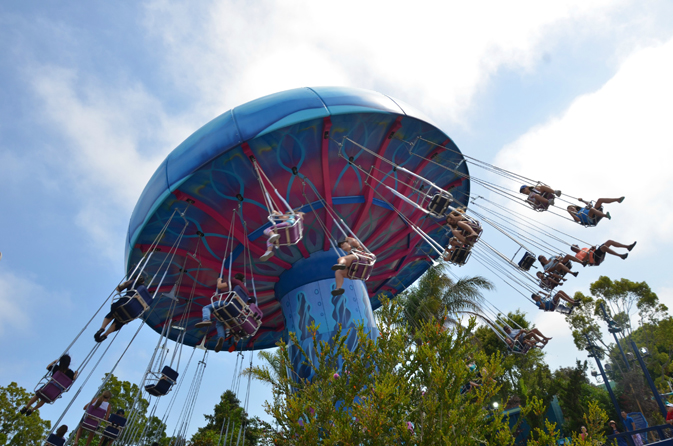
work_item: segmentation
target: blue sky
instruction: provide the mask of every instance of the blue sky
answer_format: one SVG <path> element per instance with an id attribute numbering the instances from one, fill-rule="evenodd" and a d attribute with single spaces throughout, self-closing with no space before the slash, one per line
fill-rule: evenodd
<path id="1" fill-rule="evenodd" d="M 224 111 L 265 94 L 301 86 L 340 85 L 368 88 L 396 97 L 424 111 L 468 154 L 544 181 L 572 194 L 586 198 L 627 195 L 625 203 L 610 208 L 614 218 L 590 230 L 555 220 L 548 221 L 596 244 L 609 238 L 639 245 L 626 262 L 611 257 L 600 268 L 586 269 L 565 286 L 566 293 L 584 289 L 601 274 L 647 282 L 673 309 L 673 281 L 668 273 L 668 253 L 673 243 L 673 177 L 668 170 L 673 146 L 668 130 L 673 120 L 673 5 L 667 1 L 575 1 L 552 2 L 337 2 L 120 2 L 108 3 L 4 1 L 0 6 L 0 171 L 2 198 L 0 217 L 0 353 L 0 385 L 15 381 L 26 388 L 34 387 L 44 367 L 68 345 L 123 274 L 123 242 L 130 213 L 144 185 L 164 157 L 196 129 Z M 569 331 L 559 314 L 540 314 L 531 304 L 496 279 L 497 290 L 487 297 L 503 310 L 523 308 L 544 332 L 555 337 L 546 350 L 551 367 L 570 366 L 585 354 L 574 349 Z M 193 422 L 193 432 L 231 382 L 234 355 L 211 355 Z M 155 334 L 144 328 L 117 372 L 123 379 L 138 381 L 157 339 Z M 253 383 L 250 412 L 268 419 L 260 404 L 272 395 L 269 388 Z M 109 368 L 135 330 L 127 326 L 100 371 Z M 65 421 L 74 426 L 83 400 L 90 397 L 100 375 L 95 375 Z M 42 411 L 45 418 L 56 420 L 66 403 L 62 401 Z M 459 275 L 490 274 L 473 261 L 459 271 Z M 72 349 L 76 364 L 89 345 L 89 339 Z"/>

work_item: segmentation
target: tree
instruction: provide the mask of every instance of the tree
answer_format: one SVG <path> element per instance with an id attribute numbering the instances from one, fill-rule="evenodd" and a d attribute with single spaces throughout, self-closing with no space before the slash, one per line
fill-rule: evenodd
<path id="1" fill-rule="evenodd" d="M 616 282 L 605 276 L 600 276 L 598 280 L 590 285 L 591 296 L 586 296 L 580 292 L 575 293 L 575 299 L 582 302 L 581 307 L 576 309 L 566 319 L 572 328 L 574 341 L 578 349 L 586 349 L 586 336 L 588 335 L 591 341 L 601 343 L 607 349 L 608 345 L 603 341 L 599 323 L 605 319 L 600 307 L 602 303 L 607 313 L 616 323 L 616 327 L 621 328 L 623 337 L 632 333 L 636 324 L 631 320 L 636 316 L 640 326 L 646 323 L 655 324 L 667 316 L 668 308 L 659 302 L 657 295 L 652 291 L 646 282 L 633 282 L 627 279 L 621 279 Z"/>
<path id="2" fill-rule="evenodd" d="M 238 443 L 240 437 L 244 435 L 245 439 L 245 444 L 250 446 L 261 445 L 263 437 L 269 436 L 272 429 L 270 425 L 257 417 L 249 418 L 236 395 L 233 391 L 227 390 L 221 395 L 220 402 L 215 406 L 212 414 L 204 415 L 207 424 L 199 429 L 192 437 L 190 441 L 190 446 L 212 446 L 220 444 L 223 438 L 226 445 L 231 441 Z"/>
<path id="3" fill-rule="evenodd" d="M 42 441 L 51 428 L 51 422 L 41 419 L 39 415 L 39 410 L 27 417 L 19 413 L 19 409 L 25 405 L 33 394 L 13 382 L 5 387 L 0 387 L 0 445 L 23 446 L 35 446 L 42 445 Z"/>
<path id="4" fill-rule="evenodd" d="M 544 361 L 544 352 L 539 349 L 531 349 L 525 354 L 509 354 L 509 348 L 499 337 L 489 325 L 482 325 L 474 332 L 480 346 L 487 355 L 500 354 L 503 358 L 503 374 L 497 378 L 501 387 L 499 394 L 501 401 L 505 404 L 507 409 L 527 403 L 533 397 L 538 397 L 546 407 L 553 397 L 552 380 L 551 372 L 548 366 Z M 521 311 L 509 312 L 503 319 L 510 321 L 517 326 L 527 329 L 534 327 L 525 317 Z"/>
<path id="5" fill-rule="evenodd" d="M 585 414 L 589 413 L 593 403 L 605 413 L 612 412 L 613 408 L 609 399 L 609 396 L 605 390 L 592 385 L 589 381 L 587 374 L 588 365 L 586 361 L 582 362 L 578 360 L 575 367 L 560 368 L 554 372 L 553 376 L 554 382 L 554 390 L 559 400 L 559 404 L 563 412 L 565 422 L 563 427 L 564 431 L 568 433 L 580 431 L 581 426 L 586 425 Z"/>
<path id="6" fill-rule="evenodd" d="M 317 363 L 307 362 L 315 373 L 312 383 L 305 380 L 294 381 L 287 345 L 279 343 L 283 366 L 290 368 L 290 372 L 274 389 L 274 403 L 267 403 L 266 409 L 276 420 L 279 430 L 274 439 L 278 445 L 321 444 L 327 445 L 348 444 L 387 445 L 394 444 L 511 445 L 513 440 L 501 410 L 486 410 L 499 388 L 494 378 L 502 372 L 499 354 L 489 358 L 472 342 L 471 331 L 474 327 L 474 319 L 466 328 L 461 325 L 446 329 L 444 315 L 412 327 L 408 324 L 401 304 L 384 301 L 378 314 L 380 335 L 376 342 L 367 337 L 362 326 L 357 329 L 358 347 L 353 353 L 345 345 L 350 332 L 343 334 L 339 329 L 330 343 L 317 341 L 315 324 L 310 327 L 315 348 L 319 353 Z M 481 381 L 479 386 L 461 394 L 464 385 L 471 381 Z M 467 358 L 479 365 L 478 370 L 470 370 L 465 363 Z M 291 340 L 298 345 L 294 333 L 290 333 Z"/>
<path id="7" fill-rule="evenodd" d="M 110 402 L 112 409 L 111 414 L 120 409 L 124 409 L 128 422 L 124 430 L 135 433 L 128 439 L 127 444 L 132 444 L 149 445 L 154 441 L 158 441 L 162 444 L 166 443 L 167 436 L 165 432 L 166 426 L 160 419 L 155 416 L 147 417 L 147 411 L 150 403 L 142 397 L 135 399 L 138 394 L 139 386 L 128 381 L 121 381 L 114 375 L 110 375 L 102 390 L 109 390 L 112 395 Z M 80 445 L 84 445 L 87 436 L 83 435 L 80 439 Z M 95 396 L 85 402 L 86 406 Z M 103 380 L 107 378 L 108 374 L 106 374 Z M 135 408 L 133 411 L 134 405 L 135 400 Z"/>
<path id="8" fill-rule="evenodd" d="M 261 366 L 249 367 L 243 370 L 241 374 L 245 377 L 251 377 L 269 385 L 274 386 L 278 385 L 282 378 L 286 377 L 286 369 L 281 363 L 282 358 L 278 349 L 269 351 L 269 350 L 260 351 L 258 354 L 258 358 L 264 361 L 265 365 Z"/>
<path id="9" fill-rule="evenodd" d="M 414 329 L 432 319 L 438 320 L 447 316 L 446 322 L 456 324 L 457 320 L 452 316 L 462 312 L 481 313 L 480 303 L 483 299 L 482 290 L 493 290 L 493 284 L 485 278 L 479 276 L 460 279 L 454 282 L 445 272 L 445 266 L 441 264 L 429 268 L 414 288 L 397 297 L 404 307 L 404 320 Z"/>

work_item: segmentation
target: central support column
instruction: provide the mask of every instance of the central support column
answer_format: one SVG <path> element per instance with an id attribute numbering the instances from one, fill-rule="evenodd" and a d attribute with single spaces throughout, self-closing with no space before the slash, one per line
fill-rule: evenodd
<path id="1" fill-rule="evenodd" d="M 279 295 L 286 326 L 285 339 L 289 346 L 289 351 L 295 370 L 301 378 L 312 379 L 313 375 L 311 368 L 302 364 L 304 358 L 297 347 L 290 342 L 288 332 L 294 332 L 301 346 L 315 364 L 317 361 L 317 354 L 314 350 L 312 337 L 307 328 L 313 322 L 319 326 L 317 335 L 319 341 L 331 342 L 340 324 L 344 336 L 350 327 L 351 332 L 346 345 L 353 351 L 357 344 L 356 327 L 359 323 L 363 324 L 366 332 L 371 339 L 376 339 L 378 332 L 369 298 L 364 282 L 345 279 L 344 284 L 345 293 L 339 296 L 332 296 L 331 292 L 335 287 L 334 273 L 330 267 L 336 263 L 337 257 L 333 250 L 313 254 L 307 259 L 300 260 L 281 276 L 276 288 L 276 295 Z"/>

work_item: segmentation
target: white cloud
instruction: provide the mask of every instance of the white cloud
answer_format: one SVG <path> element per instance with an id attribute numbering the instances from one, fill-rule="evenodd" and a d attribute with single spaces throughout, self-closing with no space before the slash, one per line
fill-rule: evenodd
<path id="1" fill-rule="evenodd" d="M 614 217 L 612 221 L 603 221 L 600 225 L 600 239 L 610 238 L 627 244 L 638 239 L 638 247 L 633 254 L 645 253 L 673 240 L 673 196 L 670 192 L 673 188 L 673 177 L 670 173 L 670 163 L 673 159 L 673 144 L 669 132 L 673 114 L 673 39 L 664 44 L 637 51 L 626 59 L 615 76 L 596 92 L 578 97 L 562 115 L 534 128 L 506 147 L 498 154 L 495 164 L 517 172 L 525 172 L 573 195 L 587 199 L 626 196 L 624 204 L 610 204 L 607 208 Z M 575 234 L 596 239 L 596 231 L 589 236 L 586 231 L 576 226 Z"/>
<path id="2" fill-rule="evenodd" d="M 53 66 L 39 66 L 32 70 L 31 84 L 41 104 L 41 118 L 64 141 L 57 141 L 60 152 L 45 147 L 43 153 L 50 153 L 56 157 L 47 157 L 44 162 L 69 177 L 71 189 L 83 203 L 74 221 L 90 234 L 95 245 L 117 263 L 122 248 L 115 237 L 110 237 L 111 233 L 123 233 L 129 215 L 149 178 L 166 155 L 197 126 L 187 118 L 184 123 L 164 113 L 161 103 L 145 91 L 141 85 L 131 83 L 118 86 L 102 85 L 92 76 L 79 75 L 77 71 Z"/>
<path id="3" fill-rule="evenodd" d="M 180 4 L 159 0 L 148 4 L 146 21 L 150 34 L 158 37 L 167 48 L 166 71 L 173 74 L 180 87 L 196 85 L 202 100 L 211 108 L 221 111 L 262 95 L 289 88 L 318 85 L 349 85 L 375 89 L 397 96 L 436 117 L 464 123 L 464 117 L 477 93 L 501 67 L 529 70 L 561 39 L 565 41 L 587 33 L 610 30 L 609 13 L 620 7 L 622 2 L 572 0 L 552 3 L 526 1 L 515 4 L 504 2 L 415 2 L 411 8 L 408 2 L 340 2 L 337 7 L 332 3 L 295 1 L 276 3 L 217 2 L 199 6 L 191 2 Z"/>
<path id="4" fill-rule="evenodd" d="M 34 327 L 33 323 L 34 319 L 33 315 L 36 305 L 40 305 L 47 301 L 48 294 L 47 290 L 40 285 L 30 280 L 7 271 L 2 271 L 0 274 L 0 335 L 5 335 L 7 329 L 11 329 L 26 333 L 31 331 Z M 3 257 L 2 262 L 6 263 L 8 259 Z"/>

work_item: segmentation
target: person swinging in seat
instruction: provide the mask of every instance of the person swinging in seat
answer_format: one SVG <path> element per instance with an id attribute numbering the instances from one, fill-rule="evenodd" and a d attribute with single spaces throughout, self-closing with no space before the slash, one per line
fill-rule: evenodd
<path id="1" fill-rule="evenodd" d="M 274 254 L 273 250 L 276 243 L 281 238 L 281 234 L 279 234 L 277 230 L 293 226 L 297 220 L 303 220 L 304 216 L 304 212 L 288 212 L 284 214 L 274 209 L 272 213 L 277 219 L 284 220 L 279 223 L 274 224 L 268 228 L 264 230 L 264 235 L 268 237 L 266 243 L 266 251 L 260 258 L 261 261 L 268 261 Z"/>
<path id="2" fill-rule="evenodd" d="M 100 343 L 107 339 L 107 336 L 112 333 L 119 330 L 127 323 L 118 318 L 116 314 L 118 309 L 128 302 L 134 295 L 136 291 L 133 286 L 137 288 L 144 287 L 145 277 L 141 275 L 138 277 L 133 277 L 117 286 L 116 290 L 120 293 L 127 290 L 126 294 L 111 304 L 110 312 L 105 317 L 100 329 L 94 334 L 95 341 Z"/>
<path id="3" fill-rule="evenodd" d="M 231 282 L 233 289 L 241 298 L 245 302 L 249 305 L 256 303 L 254 296 L 251 297 L 245 284 L 245 276 L 237 272 Z M 227 302 L 224 299 L 203 307 L 202 312 L 202 321 L 195 324 L 196 328 L 208 327 L 212 326 L 211 313 L 225 306 Z M 217 352 L 221 351 L 225 341 L 226 333 L 226 329 L 223 322 L 216 319 L 217 341 L 214 351 Z M 226 293 L 229 289 L 229 283 L 221 278 L 217 278 L 217 289 L 218 293 Z"/>
<path id="4" fill-rule="evenodd" d="M 68 354 L 64 354 L 61 358 L 52 362 L 47 366 L 48 376 L 52 377 L 56 372 L 60 372 L 72 381 L 73 381 L 78 377 L 78 372 L 73 372 L 70 368 L 71 358 Z M 44 396 L 40 396 L 40 389 L 20 411 L 20 413 L 29 416 L 36 410 L 42 407 L 47 401 Z M 37 405 L 33 408 L 30 407 L 37 402 Z"/>
<path id="5" fill-rule="evenodd" d="M 590 248 L 580 248 L 576 245 L 571 245 L 571 250 L 576 253 L 575 256 L 580 261 L 585 262 L 590 266 L 598 266 L 604 261 L 606 253 L 622 258 L 624 260 L 628 257 L 628 253 L 620 254 L 611 249 L 612 247 L 623 248 L 627 249 L 630 252 L 635 246 L 637 242 L 635 242 L 630 245 L 626 245 L 612 240 L 609 240 L 599 246 L 593 246 Z"/>
<path id="6" fill-rule="evenodd" d="M 537 328 L 529 329 L 519 328 L 521 329 L 513 329 L 506 325 L 503 328 L 504 331 L 511 340 L 516 342 L 517 341 L 529 344 L 529 346 L 531 341 L 534 345 L 530 346 L 537 346 L 541 348 L 545 346 L 552 337 L 545 337 Z"/>
<path id="7" fill-rule="evenodd" d="M 539 280 L 539 286 L 544 289 L 551 290 L 557 286 L 562 285 L 562 282 L 567 280 L 558 274 L 549 272 L 545 273 L 541 272 L 537 272 L 536 275 Z"/>
<path id="8" fill-rule="evenodd" d="M 603 204 L 615 203 L 622 203 L 626 197 L 623 196 L 619 198 L 599 198 L 595 203 L 586 201 L 581 198 L 577 199 L 587 205 L 583 208 L 576 205 L 568 205 L 567 210 L 573 219 L 578 223 L 584 226 L 591 227 L 596 226 L 601 219 L 605 217 L 611 219 L 610 212 L 604 213 L 603 210 Z"/>
<path id="9" fill-rule="evenodd" d="M 451 229 L 453 237 L 455 238 L 464 245 L 473 245 L 478 239 L 482 231 L 482 229 L 478 222 L 467 218 L 464 214 L 464 208 L 459 208 L 455 210 L 453 210 L 446 216 L 446 224 Z"/>
<path id="10" fill-rule="evenodd" d="M 445 251 L 442 256 L 443 260 L 461 266 L 466 263 L 468 256 L 471 252 L 472 246 L 460 242 L 456 237 L 451 237 L 449 241 Z"/>
<path id="11" fill-rule="evenodd" d="M 330 293 L 334 296 L 338 296 L 344 293 L 346 291 L 342 288 L 344 280 L 348 274 L 348 270 L 354 261 L 358 261 L 358 254 L 363 254 L 366 252 L 358 241 L 352 237 L 347 237 L 343 240 L 338 242 L 338 246 L 344 251 L 346 252 L 346 255 L 339 258 L 336 264 L 332 266 L 332 270 L 335 271 L 335 281 L 336 279 L 335 289 Z"/>
<path id="12" fill-rule="evenodd" d="M 542 255 L 538 256 L 538 260 L 542 265 L 545 272 L 551 273 L 555 273 L 560 275 L 564 275 L 569 273 L 577 277 L 578 272 L 574 272 L 567 266 L 568 262 L 572 262 L 583 263 L 574 256 L 568 254 L 564 256 L 560 255 L 548 259 Z"/>
<path id="13" fill-rule="evenodd" d="M 558 291 L 552 298 L 548 298 L 552 295 L 548 293 L 535 293 L 530 296 L 534 301 L 536 306 L 541 310 L 548 312 L 554 312 L 559 304 L 561 298 L 568 303 L 573 306 L 579 306 L 580 302 L 573 299 L 569 297 L 566 293 L 562 291 Z M 543 294 L 547 299 L 543 299 L 543 297 L 539 294 Z"/>
<path id="14" fill-rule="evenodd" d="M 532 208 L 537 211 L 546 211 L 550 206 L 554 204 L 554 197 L 561 197 L 561 190 L 555 190 L 548 186 L 540 183 L 535 186 L 522 185 L 519 192 L 529 197 L 525 200 Z"/>

